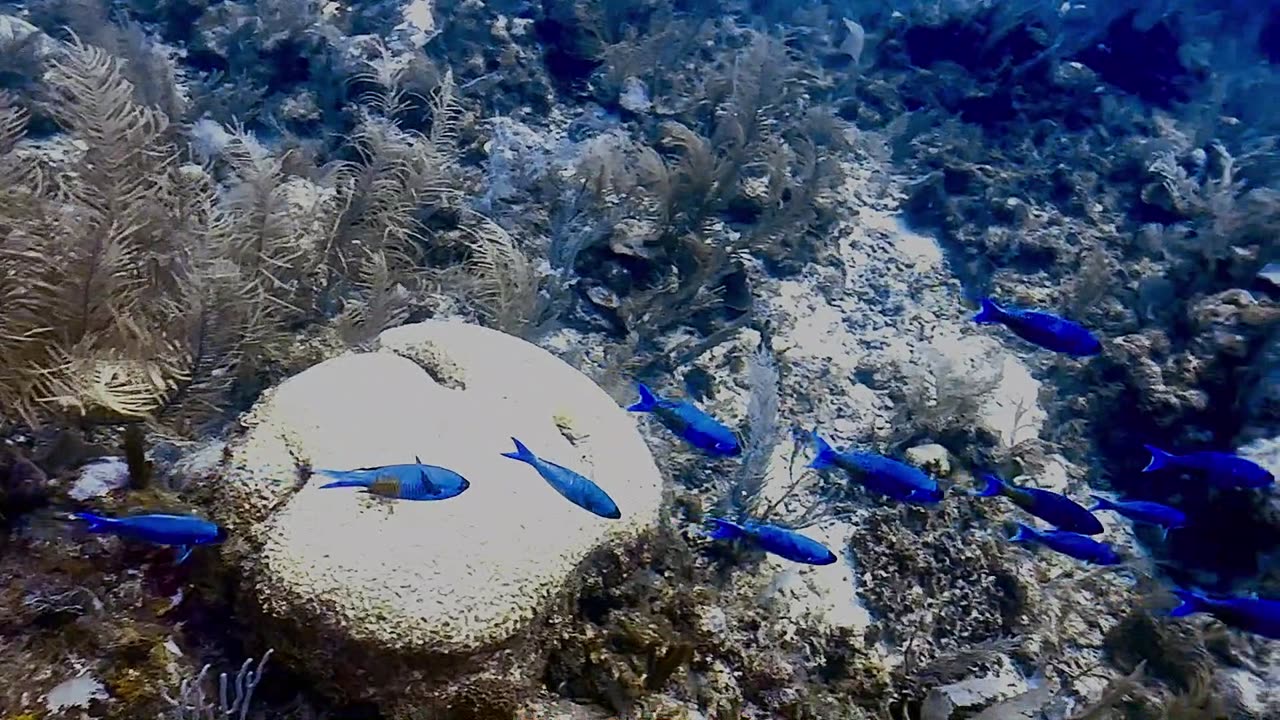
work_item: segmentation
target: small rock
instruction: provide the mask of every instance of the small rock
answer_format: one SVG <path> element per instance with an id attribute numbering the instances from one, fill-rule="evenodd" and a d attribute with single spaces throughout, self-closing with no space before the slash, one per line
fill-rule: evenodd
<path id="1" fill-rule="evenodd" d="M 180 450 L 159 444 L 152 451 L 158 465 L 162 463 L 168 467 L 164 474 L 172 477 L 175 487 L 180 489 L 188 483 L 207 477 L 217 471 L 221 464 L 226 447 L 225 440 L 215 439 L 193 448 L 182 451 L 180 455 L 174 456 Z"/>
<path id="2" fill-rule="evenodd" d="M 1059 63 L 1055 66 L 1053 74 L 1053 83 L 1065 89 L 1088 92 L 1092 91 L 1098 84 L 1097 74 L 1090 68 L 1081 62 L 1071 62 Z"/>
<path id="3" fill-rule="evenodd" d="M 929 691 L 921 707 L 921 720 L 949 720 L 957 707 L 948 695 L 937 689 Z"/>
<path id="4" fill-rule="evenodd" d="M 608 309 L 617 309 L 621 306 L 621 302 L 617 295 L 609 289 L 603 286 L 593 285 L 588 288 L 586 292 L 588 299 L 594 304 L 600 307 Z"/>
<path id="5" fill-rule="evenodd" d="M 320 120 L 322 113 L 317 97 L 314 91 L 307 89 L 303 89 L 285 98 L 280 104 L 279 113 L 282 118 L 290 121 L 302 123 Z"/>
<path id="6" fill-rule="evenodd" d="M 1275 262 L 1266 264 L 1257 274 L 1257 277 L 1275 289 L 1280 289 L 1280 263 Z"/>
<path id="7" fill-rule="evenodd" d="M 1025 693 L 1029 688 L 1028 682 L 1006 658 L 1000 655 L 992 673 L 979 677 L 972 677 L 937 688 L 938 692 L 944 694 L 959 708 L 980 707 Z"/>
<path id="8" fill-rule="evenodd" d="M 101 682 L 91 675 L 84 673 L 60 683 L 49 692 L 46 698 L 46 708 L 51 713 L 60 713 L 64 708 L 81 707 L 88 707 L 93 700 L 104 700 L 108 698 L 105 688 Z"/>
<path id="9" fill-rule="evenodd" d="M 697 623 L 700 630 L 713 634 L 722 634 L 728 631 L 728 626 L 727 617 L 723 609 L 716 607 L 706 607 L 701 609 L 701 614 L 697 619 Z"/>
<path id="10" fill-rule="evenodd" d="M 951 472 L 950 456 L 946 448 L 939 444 L 933 443 L 912 447 L 904 453 L 907 461 L 927 471 L 936 476 L 943 477 L 949 476 Z"/>
<path id="11" fill-rule="evenodd" d="M 440 32 L 434 16 L 434 4 L 428 0 L 414 0 L 402 8 L 403 22 L 395 28 L 399 31 L 407 31 L 409 40 L 414 47 L 421 48 Z"/>
<path id="12" fill-rule="evenodd" d="M 68 493 L 71 498 L 81 501 L 106 495 L 114 491 L 129 486 L 129 469 L 124 457 L 104 457 L 93 461 L 83 466 L 75 483 Z"/>
<path id="13" fill-rule="evenodd" d="M 1036 475 L 1036 487 L 1060 493 L 1066 493 L 1070 485 L 1071 470 L 1068 461 L 1060 455 L 1056 454 L 1049 457 Z"/>
<path id="14" fill-rule="evenodd" d="M 624 109 L 637 114 L 646 113 L 653 107 L 645 83 L 637 77 L 632 76 L 625 79 L 623 89 L 618 102 Z"/>
<path id="15" fill-rule="evenodd" d="M 36 26 L 25 20 L 15 16 L 4 14 L 0 16 L 0 44 L 15 44 L 22 41 L 32 34 L 41 32 Z"/>

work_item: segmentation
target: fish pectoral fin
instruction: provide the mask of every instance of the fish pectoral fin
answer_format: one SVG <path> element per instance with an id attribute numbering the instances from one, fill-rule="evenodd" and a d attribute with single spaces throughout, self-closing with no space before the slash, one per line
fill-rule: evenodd
<path id="1" fill-rule="evenodd" d="M 440 488 L 430 480 L 427 471 L 424 469 L 420 471 L 420 478 L 424 487 L 429 493 L 436 494 L 440 493 Z"/>
<path id="2" fill-rule="evenodd" d="M 179 546 L 179 555 L 175 564 L 182 564 L 189 558 L 193 551 L 193 546 Z"/>

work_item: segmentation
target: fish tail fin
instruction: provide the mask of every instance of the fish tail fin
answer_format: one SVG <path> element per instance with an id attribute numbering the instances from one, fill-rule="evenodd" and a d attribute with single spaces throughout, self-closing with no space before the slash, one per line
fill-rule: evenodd
<path id="1" fill-rule="evenodd" d="M 706 535 L 709 539 L 721 540 L 741 537 L 746 534 L 742 526 L 727 520 L 712 517 L 708 519 L 715 525 Z"/>
<path id="2" fill-rule="evenodd" d="M 1093 506 L 1089 508 L 1089 512 L 1094 512 L 1100 510 L 1109 510 L 1115 508 L 1113 501 L 1106 497 L 1094 494 L 1089 495 L 1096 502 Z"/>
<path id="3" fill-rule="evenodd" d="M 640 398 L 639 400 L 628 407 L 627 410 L 631 412 L 649 412 L 655 409 L 659 400 L 654 393 L 643 383 L 637 383 L 637 388 Z"/>
<path id="4" fill-rule="evenodd" d="M 989 297 L 985 297 L 980 300 L 980 310 L 973 318 L 974 321 L 981 324 L 998 323 L 1004 318 L 1004 309 Z"/>
<path id="5" fill-rule="evenodd" d="M 1173 592 L 1181 602 L 1178 606 L 1169 611 L 1168 617 L 1182 617 L 1201 612 L 1205 609 L 1205 599 L 1202 594 L 1192 591 L 1179 588 L 1175 588 Z"/>
<path id="6" fill-rule="evenodd" d="M 516 438 L 512 437 L 512 440 L 516 447 L 515 451 L 506 453 L 502 453 L 503 456 L 512 459 L 532 464 L 537 460 L 536 455 L 526 446 Z"/>
<path id="7" fill-rule="evenodd" d="M 1014 535 L 1008 539 L 1012 542 L 1028 542 L 1036 540 L 1040 534 L 1034 529 L 1022 523 L 1017 523 Z"/>
<path id="8" fill-rule="evenodd" d="M 1143 468 L 1142 472 L 1149 472 L 1168 467 L 1177 457 L 1152 445 L 1144 445 L 1144 447 L 1152 456 L 1148 464 Z"/>
<path id="9" fill-rule="evenodd" d="M 827 441 L 820 436 L 815 430 L 809 433 L 813 441 L 817 453 L 813 459 L 809 464 L 809 467 L 815 469 L 821 469 L 833 466 L 838 454 Z"/>
<path id="10" fill-rule="evenodd" d="M 85 512 L 77 512 L 72 515 L 73 518 L 87 523 L 87 532 L 102 532 L 107 531 L 108 527 L 118 522 L 114 519 L 105 517 L 91 513 Z"/>
<path id="11" fill-rule="evenodd" d="M 1003 481 L 992 473 L 985 473 L 982 477 L 985 483 L 984 489 L 972 492 L 972 495 L 976 497 L 990 497 L 999 496 L 1004 489 L 1005 485 Z"/>

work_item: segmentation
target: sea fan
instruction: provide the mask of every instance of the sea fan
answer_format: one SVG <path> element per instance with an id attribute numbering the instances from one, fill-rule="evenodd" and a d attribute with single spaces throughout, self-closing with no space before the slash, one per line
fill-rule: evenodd
<path id="1" fill-rule="evenodd" d="M 729 509 L 741 520 L 756 513 L 760 498 L 769 477 L 772 456 L 783 435 L 779 414 L 779 371 L 771 349 L 763 342 L 749 357 L 747 363 L 747 382 L 750 393 L 747 408 L 747 428 L 742 461 L 732 483 L 728 496 Z"/>

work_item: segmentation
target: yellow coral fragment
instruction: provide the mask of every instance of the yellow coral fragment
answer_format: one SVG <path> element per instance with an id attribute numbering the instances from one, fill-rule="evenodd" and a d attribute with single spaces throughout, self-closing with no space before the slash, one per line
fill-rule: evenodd
<path id="1" fill-rule="evenodd" d="M 561 434 L 572 444 L 576 445 L 581 441 L 589 438 L 589 433 L 583 432 L 577 428 L 575 418 L 566 410 L 562 409 L 556 411 L 552 418 Z"/>

